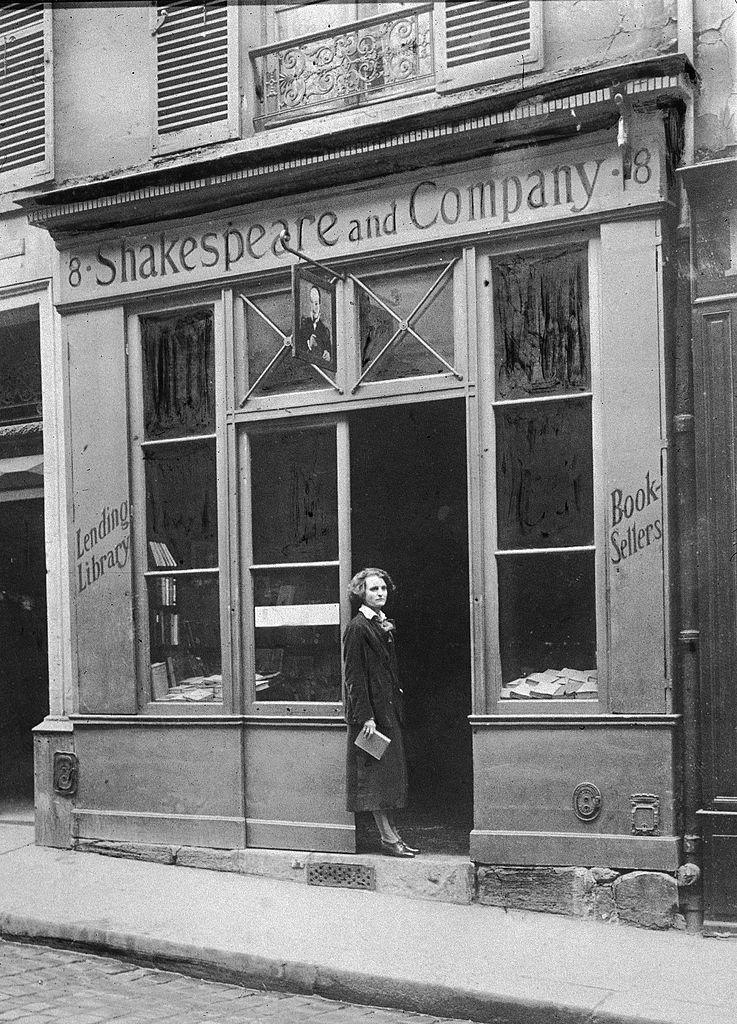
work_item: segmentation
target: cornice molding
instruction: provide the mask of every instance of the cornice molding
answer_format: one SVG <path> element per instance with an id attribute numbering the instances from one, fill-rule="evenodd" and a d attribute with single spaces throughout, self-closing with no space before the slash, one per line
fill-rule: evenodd
<path id="1" fill-rule="evenodd" d="M 614 95 L 624 92 L 633 103 L 648 107 L 670 105 L 691 95 L 691 79 L 682 61 L 674 70 L 626 80 L 625 69 L 615 69 L 609 76 L 610 84 L 570 91 L 564 95 L 539 95 L 523 97 L 514 105 L 432 124 L 396 130 L 389 124 L 384 135 L 337 145 L 325 140 L 325 148 L 317 152 L 300 152 L 285 158 L 266 159 L 244 166 L 232 166 L 233 154 L 219 159 L 223 168 L 215 172 L 195 175 L 193 163 L 107 179 L 40 193 L 20 201 L 32 225 L 46 227 L 54 236 L 207 212 L 222 207 L 224 201 L 239 205 L 276 194 L 283 195 L 311 189 L 318 175 L 322 185 L 328 176 L 340 174 L 342 183 L 383 174 L 387 164 L 400 171 L 426 165 L 429 157 L 440 163 L 501 149 L 587 133 L 615 123 L 620 118 Z M 313 149 L 319 138 L 308 140 Z M 663 66 L 674 63 L 672 54 Z"/>

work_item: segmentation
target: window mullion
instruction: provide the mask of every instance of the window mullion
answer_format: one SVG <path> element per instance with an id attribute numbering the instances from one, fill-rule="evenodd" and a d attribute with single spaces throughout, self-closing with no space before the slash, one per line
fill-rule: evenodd
<path id="1" fill-rule="evenodd" d="M 351 608 L 348 596 L 348 588 L 352 574 L 351 490 L 350 471 L 350 435 L 348 419 L 343 415 L 337 422 L 337 471 L 338 493 L 338 539 L 339 579 L 342 632 L 351 617 Z M 344 694 L 345 681 L 343 660 L 341 656 L 341 687 Z"/>
<path id="2" fill-rule="evenodd" d="M 144 567 L 148 565 L 144 452 L 141 441 L 144 436 L 143 397 L 143 370 L 141 328 L 139 317 L 129 317 L 127 345 L 129 371 L 128 378 L 131 439 L 131 475 L 130 479 L 133 513 L 132 526 L 134 581 L 134 629 L 139 642 L 136 646 L 136 675 L 139 707 L 151 698 L 149 680 L 150 645 L 147 595 L 144 572 L 136 571 L 136 567 Z"/>
<path id="3" fill-rule="evenodd" d="M 411 334 L 418 342 L 440 362 L 459 380 L 463 380 L 463 375 L 448 362 L 411 327 L 409 324 L 407 328 L 407 333 Z"/>

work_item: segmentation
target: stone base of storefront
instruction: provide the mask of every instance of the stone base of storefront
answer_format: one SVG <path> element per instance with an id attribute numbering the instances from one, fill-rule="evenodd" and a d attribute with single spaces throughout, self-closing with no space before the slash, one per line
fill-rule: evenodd
<path id="1" fill-rule="evenodd" d="M 396 860 L 378 855 L 313 853 L 257 849 L 217 849 L 159 844 L 141 844 L 77 838 L 73 846 L 78 851 L 152 862 L 265 877 L 305 884 L 322 884 L 371 889 L 389 895 L 468 905 L 472 903 L 572 916 L 590 920 L 629 924 L 658 929 L 685 929 L 685 921 L 679 909 L 679 891 L 674 875 L 656 871 L 625 871 L 599 867 L 520 867 L 476 864 L 460 856 L 427 855 L 410 860 Z M 356 874 L 364 878 L 356 883 Z"/>
<path id="2" fill-rule="evenodd" d="M 655 871 L 618 871 L 603 867 L 519 867 L 476 865 L 475 900 L 482 904 L 514 909 L 571 915 L 591 920 L 625 923 L 659 929 L 676 928 L 685 929 L 685 920 L 679 909 L 679 893 L 675 876 Z"/>
<path id="3" fill-rule="evenodd" d="M 72 817 L 74 796 L 76 792 L 75 753 L 73 727 L 68 719 L 48 717 L 34 728 L 34 769 L 35 839 L 37 845 L 64 849 L 72 846 Z"/>

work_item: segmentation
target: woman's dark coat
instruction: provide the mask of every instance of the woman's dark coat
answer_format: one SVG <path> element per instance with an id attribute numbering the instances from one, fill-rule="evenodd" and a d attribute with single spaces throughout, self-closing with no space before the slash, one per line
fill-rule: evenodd
<path id="1" fill-rule="evenodd" d="M 383 631 L 377 620 L 370 620 L 360 611 L 351 621 L 344 634 L 344 647 L 346 690 L 345 712 L 348 725 L 347 772 L 347 808 L 350 812 L 403 807 L 407 802 L 407 774 L 401 726 L 404 719 L 403 698 L 399 683 L 394 639 L 391 633 Z M 375 719 L 377 729 L 392 740 L 380 761 L 355 746 L 354 741 L 366 721 Z"/>

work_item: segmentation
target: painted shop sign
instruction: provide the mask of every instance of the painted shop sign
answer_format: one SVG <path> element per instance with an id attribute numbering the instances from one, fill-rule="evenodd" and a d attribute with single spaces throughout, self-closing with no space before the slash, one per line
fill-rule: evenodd
<path id="1" fill-rule="evenodd" d="M 77 528 L 75 536 L 77 591 L 81 593 L 91 588 L 105 576 L 124 567 L 128 562 L 130 547 L 130 527 L 129 504 L 127 499 L 116 506 L 106 505 L 102 508 L 99 518 L 85 529 Z"/>
<path id="2" fill-rule="evenodd" d="M 651 471 L 647 471 L 641 486 L 629 491 L 614 487 L 610 495 L 610 556 L 612 565 L 617 566 L 638 555 L 654 544 L 658 545 L 663 537 L 661 506 L 661 496 L 662 486 L 661 479 Z"/>
<path id="3" fill-rule="evenodd" d="M 278 236 L 287 229 L 292 246 L 322 259 L 364 254 L 376 249 L 505 230 L 652 203 L 662 199 L 660 157 L 657 141 L 646 139 L 633 147 L 632 175 L 623 179 L 621 155 L 615 146 L 583 147 L 573 153 L 546 154 L 548 161 L 493 158 L 466 165 L 461 171 L 429 173 L 419 180 L 368 190 L 326 194 L 306 204 L 263 205 L 240 209 L 228 218 L 193 221 L 140 236 L 122 236 L 87 249 L 74 249 L 62 255 L 62 303 L 98 298 L 113 293 L 129 293 L 230 277 L 290 264 L 294 258 L 282 248 Z"/>

